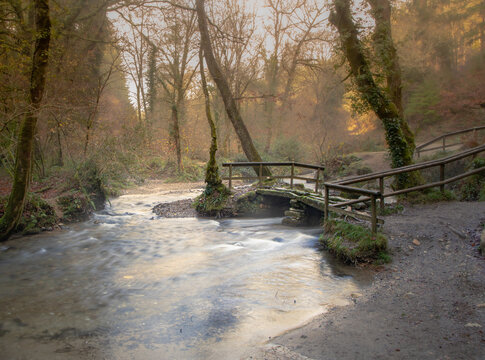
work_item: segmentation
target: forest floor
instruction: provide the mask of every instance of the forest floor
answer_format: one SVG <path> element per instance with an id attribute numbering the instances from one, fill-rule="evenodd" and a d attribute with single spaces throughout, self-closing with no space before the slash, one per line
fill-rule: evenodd
<path id="1" fill-rule="evenodd" d="M 485 202 L 442 202 L 428 205 L 407 206 L 402 214 L 387 217 L 384 229 L 389 238 L 390 251 L 393 255 L 393 262 L 383 267 L 376 273 L 373 285 L 363 290 L 361 294 L 354 294 L 351 305 L 334 308 L 316 318 L 308 324 L 273 339 L 261 348 L 248 354 L 246 359 L 414 359 L 485 359 L 485 258 L 479 255 L 478 249 L 479 237 L 485 223 Z"/>

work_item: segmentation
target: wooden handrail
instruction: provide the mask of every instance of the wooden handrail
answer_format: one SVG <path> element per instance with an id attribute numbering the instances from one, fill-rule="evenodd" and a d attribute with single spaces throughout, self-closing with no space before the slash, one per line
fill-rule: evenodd
<path id="1" fill-rule="evenodd" d="M 458 135 L 470 132 L 474 132 L 485 129 L 485 126 L 479 126 L 471 128 L 457 131 L 444 134 L 430 140 L 420 145 L 416 146 L 415 151 L 418 157 L 420 157 L 420 153 L 425 151 L 429 151 L 439 149 L 443 149 L 443 151 L 448 147 L 454 146 L 459 144 L 446 144 L 446 138 L 449 137 Z M 443 141 L 443 145 L 441 146 L 428 149 L 424 149 L 425 147 L 441 140 Z"/>
<path id="2" fill-rule="evenodd" d="M 375 191 L 366 189 L 347 186 L 334 183 L 324 183 L 324 185 L 334 189 L 355 193 L 362 195 L 373 196 L 379 197 L 382 194 L 378 191 Z"/>
<path id="3" fill-rule="evenodd" d="M 336 184 L 347 185 L 367 181 L 374 180 L 383 177 L 393 176 L 399 174 L 429 168 L 436 166 L 442 165 L 462 159 L 479 153 L 485 151 L 485 144 L 480 146 L 476 147 L 448 157 L 436 160 L 433 160 L 417 164 L 410 165 L 398 168 L 370 174 L 358 176 L 336 182 Z"/>
<path id="4" fill-rule="evenodd" d="M 293 188 L 294 183 L 294 179 L 309 180 L 315 181 L 315 192 L 318 192 L 318 188 L 321 181 L 320 177 L 320 173 L 323 173 L 325 167 L 323 166 L 293 162 L 240 162 L 236 163 L 223 163 L 222 166 L 229 168 L 229 177 L 224 177 L 221 179 L 229 181 L 229 189 L 232 189 L 232 180 L 258 180 L 259 186 L 263 184 L 263 179 L 290 179 L 290 188 Z M 261 170 L 263 166 L 290 167 L 291 169 L 291 174 L 287 176 L 263 176 Z M 233 167 L 252 167 L 257 169 L 259 168 L 258 176 L 233 176 Z M 317 170 L 315 179 L 298 176 L 295 175 L 295 167 Z"/>
<path id="5" fill-rule="evenodd" d="M 323 166 L 315 165 L 296 162 L 235 162 L 233 163 L 223 163 L 222 166 L 225 167 L 230 167 L 228 166 L 237 167 L 250 167 L 262 165 L 265 166 L 281 166 L 281 167 L 294 165 L 295 167 L 299 167 L 317 170 L 319 169 L 324 171 L 325 167 Z"/>
<path id="6" fill-rule="evenodd" d="M 445 179 L 445 165 L 452 162 L 457 161 L 466 157 L 472 156 L 485 151 L 485 144 L 471 149 L 442 159 L 429 161 L 421 164 L 417 164 L 377 173 L 360 176 L 333 183 L 324 183 L 325 199 L 325 219 L 328 219 L 328 211 L 335 207 L 347 206 L 353 204 L 370 200 L 372 213 L 371 220 L 373 233 L 376 232 L 378 220 L 376 209 L 376 199 L 379 198 L 381 209 L 385 207 L 384 198 L 392 196 L 400 195 L 435 187 L 440 187 L 440 191 L 444 192 L 444 186 L 448 184 L 481 172 L 485 172 L 485 166 L 475 169 L 469 171 L 453 177 Z M 395 175 L 429 168 L 440 166 L 440 181 L 434 182 L 392 192 L 388 193 L 384 193 L 384 178 Z M 328 204 L 329 190 L 334 189 L 362 195 L 366 195 L 366 197 L 341 203 L 335 204 L 331 206 Z M 373 191 L 350 186 L 347 185 L 373 180 L 379 179 L 379 185 L 380 191 Z"/>

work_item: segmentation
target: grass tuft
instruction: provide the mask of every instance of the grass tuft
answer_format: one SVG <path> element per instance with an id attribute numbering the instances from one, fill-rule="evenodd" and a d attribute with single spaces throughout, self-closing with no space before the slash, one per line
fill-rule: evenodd
<path id="1" fill-rule="evenodd" d="M 389 263 L 391 259 L 387 252 L 387 239 L 381 232 L 374 235 L 368 228 L 353 224 L 340 220 L 330 220 L 325 223 L 324 229 L 325 231 L 320 240 L 321 244 L 332 253 L 345 262 L 354 264 L 361 263 Z"/>

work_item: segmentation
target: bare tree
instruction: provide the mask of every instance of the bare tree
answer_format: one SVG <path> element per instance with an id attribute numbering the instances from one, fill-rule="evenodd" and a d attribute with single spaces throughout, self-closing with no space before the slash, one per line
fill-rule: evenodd
<path id="1" fill-rule="evenodd" d="M 201 39 L 201 46 L 204 52 L 204 56 L 210 73 L 220 92 L 224 102 L 227 114 L 232 123 L 241 143 L 243 149 L 249 161 L 256 162 L 262 162 L 261 158 L 254 145 L 250 135 L 243 121 L 227 81 L 222 72 L 219 65 L 215 59 L 207 23 L 207 17 L 204 6 L 205 0 L 196 0 L 196 6 L 199 28 Z M 263 176 L 269 176 L 271 174 L 268 168 L 263 167 Z"/>
<path id="2" fill-rule="evenodd" d="M 175 145 L 177 160 L 177 166 L 179 173 L 182 168 L 181 135 L 181 122 L 183 118 L 184 108 L 187 92 L 192 83 L 193 78 L 198 68 L 190 65 L 197 56 L 198 50 L 198 45 L 195 38 L 197 28 L 196 23 L 196 16 L 195 12 L 188 12 L 175 8 L 170 12 L 166 11 L 162 13 L 166 27 L 158 42 L 157 47 L 161 59 L 156 75 L 165 92 L 167 100 L 171 109 L 171 120 L 170 133 Z"/>

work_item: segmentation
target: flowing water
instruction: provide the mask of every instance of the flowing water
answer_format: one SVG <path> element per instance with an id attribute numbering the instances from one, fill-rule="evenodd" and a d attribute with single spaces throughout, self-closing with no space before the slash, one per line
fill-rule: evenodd
<path id="1" fill-rule="evenodd" d="M 281 226 L 281 218 L 212 220 L 191 218 L 167 219 L 154 217 L 151 208 L 157 203 L 193 197 L 194 192 L 141 193 L 122 196 L 113 200 L 106 210 L 97 213 L 91 221 L 74 225 L 65 230 L 16 239 L 0 249 L 0 359 L 236 359 L 273 336 L 304 323 L 330 306 L 345 303 L 351 293 L 366 285 L 368 279 L 354 276 L 351 269 L 335 265 L 316 247 L 320 230 L 316 228 L 299 229 Z"/>

